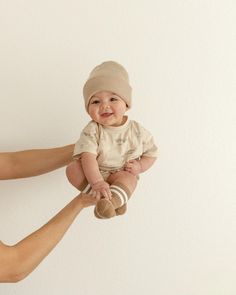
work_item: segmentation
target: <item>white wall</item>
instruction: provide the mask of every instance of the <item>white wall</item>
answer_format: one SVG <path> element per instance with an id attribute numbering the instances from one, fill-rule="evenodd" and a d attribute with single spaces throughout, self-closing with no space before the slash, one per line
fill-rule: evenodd
<path id="1" fill-rule="evenodd" d="M 89 119 L 83 107 L 82 88 L 89 71 L 101 61 L 113 59 L 121 63 L 128 69 L 134 90 L 133 108 L 130 112 L 130 117 L 139 121 L 153 133 L 160 150 L 159 160 L 153 168 L 142 176 L 134 196 L 129 203 L 128 213 L 123 217 L 107 221 L 100 221 L 94 218 L 92 208 L 83 211 L 59 245 L 28 278 L 18 284 L 0 284 L 0 295 L 82 294 L 111 295 L 150 294 L 173 295 L 235 295 L 236 247 L 235 227 L 236 223 L 235 153 L 236 75 L 236 5 L 234 0 L 199 0 L 99 1 L 53 0 L 31 1 L 0 1 L 0 97 L 1 101 L 0 122 L 0 151 L 7 151 L 58 146 L 72 143 L 77 139 L 82 127 Z M 67 182 L 64 175 L 64 168 L 46 175 L 29 179 L 1 182 L 0 215 L 1 220 L 0 235 L 2 241 L 10 244 L 18 241 L 44 223 L 78 193 Z"/>

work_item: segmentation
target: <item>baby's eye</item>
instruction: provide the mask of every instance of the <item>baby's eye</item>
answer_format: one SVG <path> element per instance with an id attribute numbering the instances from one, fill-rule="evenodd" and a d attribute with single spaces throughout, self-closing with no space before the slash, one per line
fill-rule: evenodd
<path id="1" fill-rule="evenodd" d="M 115 97 L 111 97 L 110 100 L 111 101 L 117 101 L 119 99 Z"/>
<path id="2" fill-rule="evenodd" d="M 94 100 L 90 103 L 93 104 L 98 104 L 99 102 L 99 100 Z"/>

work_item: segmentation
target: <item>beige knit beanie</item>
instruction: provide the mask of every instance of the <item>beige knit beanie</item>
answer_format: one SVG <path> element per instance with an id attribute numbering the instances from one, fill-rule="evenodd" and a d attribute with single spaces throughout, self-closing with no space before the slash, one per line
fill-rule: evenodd
<path id="1" fill-rule="evenodd" d="M 85 84 L 83 88 L 83 92 L 85 103 L 85 107 L 88 112 L 88 108 L 89 102 L 92 96 L 98 92 L 103 91 L 109 91 L 114 93 L 121 97 L 126 103 L 128 108 L 132 107 L 131 106 L 131 97 L 132 89 L 129 83 L 129 78 L 127 72 L 123 66 L 113 61 L 106 61 L 99 65 L 94 68 L 90 74 L 88 79 Z"/>

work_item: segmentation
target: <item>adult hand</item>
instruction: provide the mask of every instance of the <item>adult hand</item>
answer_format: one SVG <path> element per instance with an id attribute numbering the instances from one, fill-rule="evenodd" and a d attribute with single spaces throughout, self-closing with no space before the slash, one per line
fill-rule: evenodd
<path id="1" fill-rule="evenodd" d="M 95 205 L 97 201 L 95 197 L 94 199 L 94 196 L 90 194 L 80 193 L 78 196 L 79 199 L 83 208 Z"/>

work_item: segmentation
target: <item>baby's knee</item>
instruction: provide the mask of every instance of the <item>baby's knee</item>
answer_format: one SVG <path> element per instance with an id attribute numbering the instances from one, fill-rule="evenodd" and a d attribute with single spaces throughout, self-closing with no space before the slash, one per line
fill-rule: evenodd
<path id="1" fill-rule="evenodd" d="M 66 167 L 66 171 L 65 172 L 68 180 L 71 184 L 77 188 L 78 188 L 85 178 L 85 177 L 80 165 L 75 161 L 71 163 Z"/>
<path id="2" fill-rule="evenodd" d="M 71 175 L 73 172 L 73 168 L 72 164 L 74 163 L 70 163 L 66 168 L 65 172 L 68 179 L 70 179 Z"/>
<path id="3" fill-rule="evenodd" d="M 122 179 L 128 180 L 130 182 L 136 184 L 137 182 L 137 176 L 136 176 L 131 173 L 127 171 L 123 171 L 121 172 L 122 176 Z"/>

